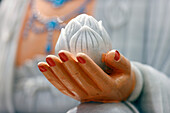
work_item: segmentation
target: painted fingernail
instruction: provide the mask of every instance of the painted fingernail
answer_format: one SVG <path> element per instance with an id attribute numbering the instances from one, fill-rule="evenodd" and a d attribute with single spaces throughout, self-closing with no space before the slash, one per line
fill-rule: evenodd
<path id="1" fill-rule="evenodd" d="M 55 66 L 56 65 L 52 58 L 48 57 L 49 58 L 46 58 L 47 63 L 51 66 Z"/>
<path id="2" fill-rule="evenodd" d="M 77 60 L 82 64 L 86 63 L 86 60 L 79 56 L 78 55 Z"/>
<path id="3" fill-rule="evenodd" d="M 118 61 L 120 58 L 120 54 L 116 49 L 115 54 L 115 58 L 114 56 L 115 61 Z"/>
<path id="4" fill-rule="evenodd" d="M 63 53 L 59 53 L 58 56 L 59 54 L 60 59 L 64 62 L 68 61 L 68 57 Z"/>
<path id="5" fill-rule="evenodd" d="M 44 72 L 48 70 L 43 66 L 38 66 L 39 70 L 42 72 Z"/>

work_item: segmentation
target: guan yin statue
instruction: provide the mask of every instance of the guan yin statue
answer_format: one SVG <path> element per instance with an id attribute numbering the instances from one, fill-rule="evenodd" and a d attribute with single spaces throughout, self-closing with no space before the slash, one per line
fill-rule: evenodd
<path id="1" fill-rule="evenodd" d="M 81 14 L 75 18 L 70 21 L 62 30 L 56 45 L 55 50 L 57 56 L 53 55 L 48 55 L 46 58 L 47 63 L 43 62 L 38 64 L 40 70 L 51 83 L 60 91 L 64 94 L 82 102 L 87 102 L 91 101 L 108 103 L 109 102 L 118 102 L 127 99 L 130 95 L 134 89 L 135 83 L 135 76 L 133 71 L 131 71 L 131 65 L 129 61 L 122 55 L 116 50 L 111 50 L 112 48 L 111 41 L 109 36 L 103 26 L 101 21 L 97 21 L 91 16 L 85 14 Z"/>

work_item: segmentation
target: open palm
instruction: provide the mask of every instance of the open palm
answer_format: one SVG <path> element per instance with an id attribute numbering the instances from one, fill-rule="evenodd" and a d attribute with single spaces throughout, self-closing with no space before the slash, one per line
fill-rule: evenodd
<path id="1" fill-rule="evenodd" d="M 59 59 L 58 57 L 53 55 L 49 55 L 46 59 L 47 63 L 43 62 L 39 62 L 38 66 L 40 70 L 49 81 L 60 91 L 66 95 L 67 95 L 77 100 L 84 102 L 92 101 L 101 102 L 114 102 L 119 101 L 126 100 L 133 90 L 135 85 L 135 77 L 132 71 L 131 70 L 131 66 L 129 61 L 122 55 L 117 51 L 113 50 L 109 52 L 103 56 L 103 61 L 109 68 L 109 73 L 104 72 L 92 59 L 85 54 L 83 53 L 78 53 L 76 57 L 72 56 L 74 55 L 69 52 L 62 49 L 59 53 Z"/>

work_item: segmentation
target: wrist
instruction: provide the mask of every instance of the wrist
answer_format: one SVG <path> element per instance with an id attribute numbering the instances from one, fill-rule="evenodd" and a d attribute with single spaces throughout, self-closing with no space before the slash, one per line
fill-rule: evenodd
<path id="1" fill-rule="evenodd" d="M 131 70 L 133 82 L 134 83 L 132 89 L 131 93 L 127 100 L 131 101 L 135 101 L 139 96 L 142 90 L 143 86 L 143 79 L 142 75 L 140 71 L 137 67 L 132 64 L 134 63 L 131 63 Z"/>
<path id="2" fill-rule="evenodd" d="M 136 86 L 136 74 L 135 71 L 133 69 L 131 69 L 131 79 L 132 79 L 132 86 L 131 85 L 130 96 L 133 92 L 135 90 L 135 86 Z M 132 68 L 132 67 L 131 67 Z"/>

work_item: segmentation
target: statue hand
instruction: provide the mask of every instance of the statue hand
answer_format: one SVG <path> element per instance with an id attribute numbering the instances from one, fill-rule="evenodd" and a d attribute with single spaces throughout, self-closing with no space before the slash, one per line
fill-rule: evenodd
<path id="1" fill-rule="evenodd" d="M 117 51 L 113 50 L 104 55 L 103 60 L 105 63 L 110 69 L 110 70 L 109 74 L 105 73 L 92 59 L 85 54 L 83 53 L 78 53 L 76 57 L 76 59 L 70 52 L 66 51 L 63 50 L 59 52 L 60 59 L 57 57 L 53 55 L 49 55 L 46 59 L 47 63 L 43 62 L 39 62 L 38 66 L 40 70 L 49 81 L 59 90 L 63 93 L 77 100 L 84 102 L 92 101 L 101 102 L 115 102 L 119 101 L 126 100 L 132 92 L 134 88 L 135 84 L 135 76 L 133 72 L 131 72 L 131 66 L 129 61 L 122 55 Z"/>

